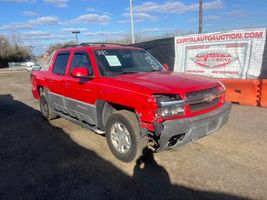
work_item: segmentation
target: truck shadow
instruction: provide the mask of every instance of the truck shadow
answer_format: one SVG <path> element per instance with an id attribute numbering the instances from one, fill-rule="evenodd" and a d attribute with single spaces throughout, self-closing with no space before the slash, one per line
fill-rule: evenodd
<path id="1" fill-rule="evenodd" d="M 14 100 L 11 95 L 0 95 L 0 199 L 191 199 L 244 199 L 244 198 L 228 194 L 195 190 L 187 187 L 171 184 L 168 172 L 154 160 L 153 154 L 149 149 L 145 149 L 145 154 L 137 160 L 133 177 L 128 176 L 119 169 L 109 162 L 103 159 L 94 152 L 80 146 L 76 143 L 60 128 L 55 127 L 41 117 L 40 112 L 19 101 Z"/>

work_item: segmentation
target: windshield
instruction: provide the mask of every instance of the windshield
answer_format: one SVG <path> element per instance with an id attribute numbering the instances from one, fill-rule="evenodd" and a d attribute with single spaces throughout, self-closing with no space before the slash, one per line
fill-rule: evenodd
<path id="1" fill-rule="evenodd" d="M 144 50 L 121 49 L 104 49 L 100 50 L 96 50 L 94 53 L 102 76 L 111 76 L 124 74 L 131 73 L 145 72 L 164 71 L 164 69 L 160 63 L 150 54 Z"/>

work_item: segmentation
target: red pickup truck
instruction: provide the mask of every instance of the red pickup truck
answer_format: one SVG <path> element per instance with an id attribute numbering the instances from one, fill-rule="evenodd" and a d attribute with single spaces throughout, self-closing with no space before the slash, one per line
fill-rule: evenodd
<path id="1" fill-rule="evenodd" d="M 171 149 L 207 135 L 217 130 L 227 122 L 231 107 L 230 103 L 225 102 L 225 86 L 214 79 L 179 73 L 170 72 L 167 65 L 161 64 L 145 50 L 127 46 L 100 44 L 83 44 L 78 46 L 59 49 L 51 55 L 46 64 L 42 66 L 41 71 L 33 71 L 31 76 L 33 97 L 40 100 L 41 113 L 46 119 L 51 120 L 59 116 L 75 122 L 100 134 L 105 134 L 110 149 L 116 158 L 125 162 L 129 162 L 141 155 L 144 148 L 150 146 L 155 151 Z"/>

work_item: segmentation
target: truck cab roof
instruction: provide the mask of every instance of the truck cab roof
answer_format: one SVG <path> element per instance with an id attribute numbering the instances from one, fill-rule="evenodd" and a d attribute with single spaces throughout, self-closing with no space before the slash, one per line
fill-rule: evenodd
<path id="1" fill-rule="evenodd" d="M 143 50 L 140 48 L 134 47 L 126 45 L 111 43 L 83 43 L 79 45 L 68 45 L 64 47 L 57 50 L 56 51 L 76 50 L 82 49 L 80 50 L 89 49 L 93 50 L 104 49 L 128 49 Z"/>

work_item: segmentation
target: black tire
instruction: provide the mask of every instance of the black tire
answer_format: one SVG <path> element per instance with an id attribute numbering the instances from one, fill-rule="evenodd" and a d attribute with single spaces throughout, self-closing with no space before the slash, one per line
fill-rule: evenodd
<path id="1" fill-rule="evenodd" d="M 40 96 L 40 110 L 42 115 L 45 119 L 50 120 L 54 119 L 58 116 L 54 113 L 53 112 L 51 106 L 50 106 L 44 93 L 41 93 Z"/>
<path id="2" fill-rule="evenodd" d="M 148 145 L 148 141 L 147 137 L 141 137 L 141 132 L 139 123 L 135 114 L 132 112 L 126 110 L 122 110 L 114 113 L 108 118 L 105 129 L 106 129 L 106 139 L 109 147 L 114 156 L 121 161 L 126 162 L 130 162 L 140 157 L 142 154 L 143 149 L 147 147 Z M 112 131 L 117 124 L 118 124 L 122 125 L 123 129 L 123 130 L 127 129 L 128 137 L 130 137 L 130 141 L 128 141 L 130 145 L 129 150 L 128 148 L 127 152 L 122 153 L 117 150 L 113 142 L 112 141 L 111 136 L 112 138 Z"/>

